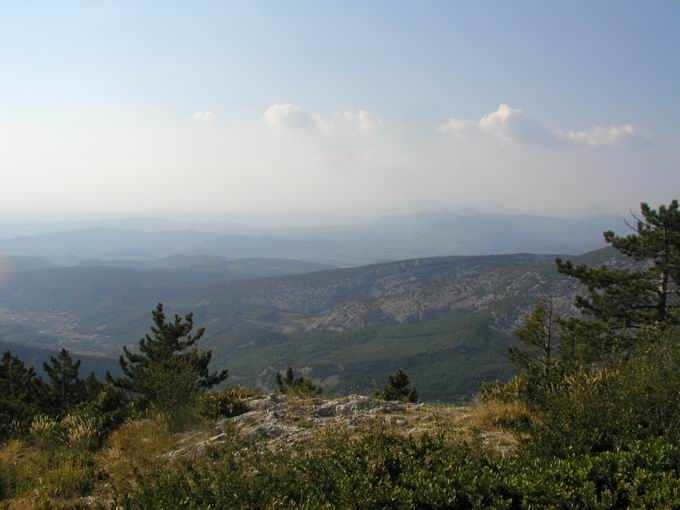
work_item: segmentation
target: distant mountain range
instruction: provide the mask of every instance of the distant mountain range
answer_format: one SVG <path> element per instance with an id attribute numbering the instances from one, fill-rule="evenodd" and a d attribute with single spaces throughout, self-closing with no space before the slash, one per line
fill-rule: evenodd
<path id="1" fill-rule="evenodd" d="M 449 255 L 480 255 L 522 253 L 554 253 L 577 254 L 603 246 L 602 231 L 623 226 L 622 218 L 600 215 L 577 218 L 559 218 L 519 214 L 481 213 L 467 209 L 442 210 L 387 216 L 370 221 L 343 226 L 311 227 L 273 227 L 269 228 L 228 223 L 179 223 L 163 220 L 113 220 L 95 223 L 97 227 L 59 230 L 0 239 L 0 254 L 39 257 L 52 264 L 74 265 L 90 259 L 107 260 L 149 260 L 178 255 L 193 256 L 216 256 L 228 258 L 285 258 L 341 266 L 354 266 L 388 260 Z M 86 224 L 64 223 L 62 229 Z"/>

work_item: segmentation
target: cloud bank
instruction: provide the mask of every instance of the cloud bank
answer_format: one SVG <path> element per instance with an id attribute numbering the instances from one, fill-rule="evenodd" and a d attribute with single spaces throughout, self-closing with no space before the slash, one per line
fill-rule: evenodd
<path id="1" fill-rule="evenodd" d="M 634 126 L 630 124 L 625 124 L 620 126 L 601 127 L 597 126 L 589 130 L 577 131 L 559 131 L 560 138 L 574 143 L 596 147 L 607 146 L 637 146 L 649 142 L 649 137 L 638 133 Z"/>
<path id="2" fill-rule="evenodd" d="M 611 148 L 633 146 L 646 139 L 633 124 L 602 124 L 609 127 L 576 126 L 574 130 L 549 129 L 524 110 L 504 104 L 476 120 L 450 119 L 439 128 L 444 134 L 434 132 L 434 122 L 424 128 L 394 114 L 388 124 L 373 112 L 356 108 L 330 108 L 323 115 L 286 102 L 269 106 L 240 120 L 198 111 L 194 123 L 211 129 L 192 129 L 181 116 L 160 125 L 151 118 L 140 121 L 133 130 L 124 121 L 76 127 L 50 126 L 38 129 L 0 119 L 0 168 L 10 168 L 0 193 L 4 207 L 27 208 L 36 203 L 57 209 L 67 202 L 82 210 L 146 210 L 219 211 L 238 209 L 270 211 L 293 209 L 313 211 L 373 207 L 417 200 L 433 201 L 453 205 L 493 202 L 516 208 L 578 207 L 594 204 L 628 208 L 643 200 L 653 203 L 667 203 L 680 185 L 678 150 L 663 143 L 663 138 L 642 150 L 617 150 Z"/>
<path id="3" fill-rule="evenodd" d="M 217 118 L 217 116 L 214 112 L 210 111 L 197 111 L 199 112 L 195 112 L 192 116 L 192 119 L 198 121 L 211 121 Z"/>
<path id="4" fill-rule="evenodd" d="M 553 132 L 543 127 L 537 120 L 530 116 L 521 109 L 513 108 L 506 104 L 501 104 L 497 110 L 486 114 L 478 121 L 454 118 L 450 118 L 441 124 L 438 128 L 441 133 L 454 135 L 460 138 L 468 140 L 479 139 L 490 139 L 506 143 L 549 146 L 564 145 L 579 145 L 593 147 L 612 147 L 619 146 L 632 147 L 641 146 L 649 142 L 649 137 L 638 132 L 632 124 L 626 124 L 619 126 L 602 127 L 596 126 L 590 129 L 578 131 L 570 130 Z"/>
<path id="5" fill-rule="evenodd" d="M 264 112 L 263 116 L 267 125 L 274 128 L 281 128 L 295 130 L 307 130 L 330 134 L 346 132 L 369 132 L 380 128 L 383 124 L 380 118 L 372 112 L 361 110 L 354 110 L 334 113 L 325 117 L 319 114 L 308 112 L 290 103 L 270 105 Z"/>

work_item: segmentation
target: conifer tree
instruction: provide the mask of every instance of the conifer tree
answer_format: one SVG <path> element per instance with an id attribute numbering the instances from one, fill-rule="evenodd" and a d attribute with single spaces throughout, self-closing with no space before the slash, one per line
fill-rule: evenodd
<path id="1" fill-rule="evenodd" d="M 194 332 L 193 314 L 188 314 L 183 319 L 178 315 L 167 322 L 163 306 L 160 302 L 152 313 L 154 324 L 151 328 L 152 335 L 148 334 L 140 340 L 138 352 L 133 352 L 125 348 L 120 360 L 123 377 L 117 381 L 118 385 L 132 394 L 143 409 L 150 407 L 172 414 L 182 412 L 191 407 L 200 393 L 224 381 L 227 377 L 227 370 L 211 373 L 208 368 L 212 355 L 211 351 L 202 351 L 197 348 L 197 344 L 204 334 L 204 328 L 200 328 Z"/>
<path id="2" fill-rule="evenodd" d="M 12 355 L 10 351 L 6 351 L 0 361 L 0 439 L 6 438 L 14 424 L 24 427 L 28 426 L 35 415 L 43 411 L 46 398 L 46 385 L 37 377 L 34 367 L 26 367 L 23 361 L 16 356 Z"/>
<path id="3" fill-rule="evenodd" d="M 410 388 L 410 382 L 406 373 L 399 369 L 395 374 L 389 376 L 389 384 L 385 386 L 383 390 L 376 392 L 376 397 L 386 400 L 397 400 L 410 402 L 414 403 L 417 402 L 418 396 L 416 388 Z"/>
<path id="4" fill-rule="evenodd" d="M 634 348 L 641 331 L 650 329 L 659 330 L 680 322 L 680 209 L 677 200 L 673 200 L 668 206 L 662 205 L 656 210 L 645 203 L 641 203 L 641 215 L 631 227 L 635 232 L 622 238 L 609 231 L 604 233 L 605 241 L 626 256 L 631 262 L 628 267 L 574 265 L 572 262 L 556 259 L 558 272 L 580 279 L 589 295 L 577 297 L 575 304 L 582 312 L 582 316 L 561 321 L 563 335 L 575 345 L 574 354 L 587 363 L 630 353 Z"/>
<path id="5" fill-rule="evenodd" d="M 295 381 L 294 373 L 292 367 L 288 367 L 286 373 L 285 379 L 282 377 L 280 372 L 277 372 L 275 380 L 276 380 L 277 391 L 280 393 L 286 393 L 287 389 L 294 385 Z"/>
<path id="6" fill-rule="evenodd" d="M 43 368 L 49 379 L 48 388 L 48 393 L 51 407 L 54 413 L 58 415 L 66 414 L 71 408 L 87 398 L 87 388 L 85 382 L 79 376 L 79 372 L 81 361 L 73 361 L 69 353 L 66 349 L 62 349 L 56 357 L 51 356 L 49 363 L 43 363 Z"/>
<path id="7" fill-rule="evenodd" d="M 520 345 L 509 347 L 508 352 L 510 360 L 519 368 L 529 400 L 536 402 L 541 401 L 550 387 L 557 379 L 557 371 L 560 367 L 557 355 L 560 347 L 554 305 L 551 299 L 543 299 L 538 302 L 523 324 L 514 332 L 520 341 Z"/>
<path id="8" fill-rule="evenodd" d="M 296 379 L 292 367 L 287 367 L 285 378 L 281 376 L 281 372 L 277 372 L 275 379 L 278 394 L 279 393 L 287 394 L 300 397 L 307 397 L 321 394 L 323 390 L 322 386 L 316 385 L 311 379 L 305 378 L 302 374 Z"/>

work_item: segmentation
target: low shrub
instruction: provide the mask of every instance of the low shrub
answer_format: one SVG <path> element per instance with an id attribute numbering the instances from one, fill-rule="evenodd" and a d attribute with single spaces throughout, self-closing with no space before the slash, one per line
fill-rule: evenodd
<path id="1" fill-rule="evenodd" d="M 75 409 L 74 413 L 85 416 L 97 417 L 101 438 L 105 437 L 121 425 L 128 419 L 139 418 L 140 414 L 135 409 L 134 403 L 123 391 L 117 388 L 111 383 L 107 383 L 99 390 L 93 399 L 82 404 Z"/>
<path id="2" fill-rule="evenodd" d="M 297 446 L 292 451 L 243 449 L 235 436 L 224 446 L 210 450 L 201 456 L 182 459 L 173 463 L 157 464 L 154 469 L 136 477 L 133 484 L 118 487 L 118 504 L 123 508 L 302 508 L 306 509 L 329 508 L 440 508 L 445 509 L 492 508 L 496 509 L 551 508 L 603 509 L 618 508 L 676 508 L 680 503 L 680 449 L 676 444 L 657 439 L 636 442 L 613 451 L 557 458 L 526 455 L 503 459 L 476 444 L 453 440 L 442 435 L 415 437 L 405 436 L 375 423 L 371 430 L 355 433 L 336 427 L 316 436 L 311 443 Z"/>
<path id="3" fill-rule="evenodd" d="M 563 458 L 549 457 L 524 457 L 515 463 L 519 469 L 507 471 L 508 483 L 520 497 L 518 501 L 522 508 L 572 508 L 589 509 L 636 508 L 678 508 L 680 504 L 680 446 L 663 438 L 655 438 L 644 441 L 634 441 L 624 447 L 618 447 L 612 451 L 580 455 L 570 455 Z"/>
<path id="4" fill-rule="evenodd" d="M 497 467 L 482 453 L 465 445 L 451 443 L 443 437 L 404 437 L 396 432 L 383 430 L 376 424 L 373 431 L 355 434 L 343 428 L 332 428 L 317 436 L 311 443 L 295 447 L 292 452 L 284 450 L 273 451 L 241 448 L 236 438 L 222 447 L 213 449 L 202 456 L 183 459 L 171 464 L 157 465 L 155 470 L 135 479 L 133 486 L 120 487 L 118 504 L 125 508 L 330 508 L 408 508 L 467 507 L 484 502 L 502 508 L 506 500 Z"/>
<path id="5" fill-rule="evenodd" d="M 250 395 L 257 395 L 257 392 L 248 391 L 241 387 L 236 387 L 214 392 L 207 392 L 201 395 L 198 400 L 198 413 L 202 416 L 211 420 L 216 420 L 222 418 L 229 418 L 247 412 L 248 408 L 244 399 L 249 398 Z"/>
<path id="6" fill-rule="evenodd" d="M 680 407 L 678 403 L 678 389 L 680 385 L 680 344 L 664 340 L 637 357 L 606 369 L 602 369 L 592 372 L 586 369 L 578 371 L 564 381 L 559 390 L 549 395 L 545 409 L 536 423 L 532 437 L 525 447 L 545 455 L 566 455 L 614 450 L 636 440 L 665 436 L 669 438 L 680 433 Z"/>
<path id="7" fill-rule="evenodd" d="M 480 388 L 477 398 L 483 402 L 496 401 L 507 403 L 517 402 L 523 399 L 523 397 L 525 383 L 520 377 L 516 376 L 506 382 L 498 381 L 491 383 L 484 383 Z"/>

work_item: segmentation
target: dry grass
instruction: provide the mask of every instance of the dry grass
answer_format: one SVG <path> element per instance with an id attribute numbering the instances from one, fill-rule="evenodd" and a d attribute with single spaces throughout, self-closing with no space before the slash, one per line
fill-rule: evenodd
<path id="1" fill-rule="evenodd" d="M 224 391 L 232 398 L 238 400 L 243 400 L 253 398 L 258 398 L 263 396 L 264 392 L 259 388 L 255 388 L 245 387 L 238 384 L 232 387 L 231 387 Z"/>
<path id="2" fill-rule="evenodd" d="M 481 431 L 494 432 L 512 430 L 516 431 L 524 429 L 532 418 L 532 415 L 526 405 L 520 402 L 510 402 L 508 403 L 496 400 L 492 400 L 485 402 L 476 404 L 469 408 L 467 413 L 459 417 L 459 424 L 466 427 Z"/>
<path id="3" fill-rule="evenodd" d="M 110 478 L 115 481 L 129 479 L 133 474 L 134 470 L 148 470 L 153 466 L 158 456 L 171 449 L 178 440 L 171 430 L 169 420 L 160 416 L 152 418 L 130 422 L 125 424 L 111 434 L 97 459 L 98 463 Z"/>
<path id="4" fill-rule="evenodd" d="M 31 446 L 22 441 L 14 440 L 6 443 L 0 451 L 0 468 L 2 472 L 3 489 L 8 497 L 2 504 L 2 508 L 24 510 L 51 508 L 57 509 L 75 508 L 82 494 L 91 488 L 97 475 L 97 471 L 87 453 L 58 449 L 45 450 Z"/>
<path id="5" fill-rule="evenodd" d="M 15 465 L 21 462 L 22 458 L 24 458 L 27 452 L 24 442 L 18 439 L 14 439 L 7 442 L 0 450 L 0 465 L 7 466 Z"/>
<path id="6" fill-rule="evenodd" d="M 95 487 L 91 499 L 104 506 L 112 500 L 114 492 L 125 492 L 131 480 L 157 469 L 160 464 L 169 461 L 160 457 L 172 450 L 207 439 L 211 434 L 207 429 L 203 430 L 205 423 L 201 423 L 198 430 L 194 429 L 190 432 L 178 433 L 172 431 L 170 421 L 161 415 L 152 418 L 134 421 L 125 424 L 110 435 L 101 451 L 96 457 L 96 461 L 104 476 L 102 481 Z"/>
<path id="7" fill-rule="evenodd" d="M 472 438 L 477 437 L 482 439 L 484 445 L 498 452 L 503 456 L 510 456 L 515 454 L 520 439 L 527 429 L 529 425 L 535 418 L 525 404 L 518 402 L 503 402 L 496 399 L 484 402 L 479 402 L 466 409 L 466 412 L 454 417 L 452 425 L 460 436 Z"/>

